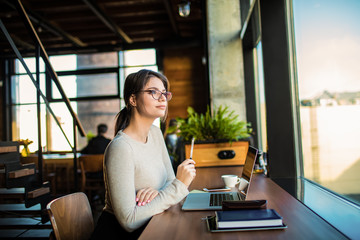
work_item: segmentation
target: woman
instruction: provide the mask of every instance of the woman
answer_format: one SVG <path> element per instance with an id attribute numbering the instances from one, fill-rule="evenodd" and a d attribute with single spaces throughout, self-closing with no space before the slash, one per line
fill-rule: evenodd
<path id="1" fill-rule="evenodd" d="M 118 113 L 115 129 L 115 137 L 106 149 L 104 163 L 104 175 L 106 192 L 104 209 L 99 219 L 93 235 L 93 239 L 137 239 L 153 215 L 163 212 L 171 206 L 180 202 L 188 193 L 188 188 L 196 174 L 193 160 L 188 159 L 178 166 L 176 178 L 172 167 L 162 134 L 159 128 L 153 125 L 154 120 L 160 117 L 166 117 L 167 113 L 168 102 L 172 96 L 168 89 L 168 81 L 166 77 L 159 73 L 148 70 L 140 70 L 139 72 L 130 74 L 125 81 L 124 92 L 125 108 Z"/>

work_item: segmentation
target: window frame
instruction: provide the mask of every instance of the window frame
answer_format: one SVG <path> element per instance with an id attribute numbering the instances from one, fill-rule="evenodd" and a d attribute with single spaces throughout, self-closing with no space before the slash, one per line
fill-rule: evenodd
<path id="1" fill-rule="evenodd" d="M 62 71 L 58 71 L 56 72 L 59 77 L 64 76 L 73 76 L 97 74 L 112 73 L 116 74 L 116 94 L 76 97 L 69 98 L 70 102 L 92 101 L 113 100 L 119 100 L 119 112 L 123 105 L 122 87 L 124 83 L 125 75 L 124 69 L 135 67 L 158 67 L 158 62 L 157 49 L 149 48 L 155 50 L 155 63 L 151 64 L 132 66 L 128 66 L 124 65 L 124 61 L 120 61 L 120 56 L 124 56 L 124 51 L 131 51 L 132 49 L 117 51 L 117 66 L 81 69 Z M 8 99 L 7 106 L 9 106 L 8 111 L 9 120 L 6 122 L 9 130 L 7 131 L 8 139 L 13 139 L 18 137 L 13 135 L 17 133 L 12 130 L 13 123 L 11 124 L 15 118 L 13 117 L 15 113 L 15 108 L 25 105 L 32 105 L 36 106 L 38 102 L 24 103 L 19 102 L 18 99 L 11 99 L 12 94 L 17 86 L 10 83 L 13 76 L 28 75 L 25 73 L 20 73 L 15 71 L 16 59 L 11 59 L 6 61 L 7 62 L 6 66 L 7 86 L 7 93 Z M 63 102 L 62 98 L 54 98 L 52 91 L 52 86 L 53 82 L 46 68 L 45 71 L 40 72 L 40 74 L 45 74 L 45 90 L 44 94 L 47 98 L 49 104 Z M 43 126 L 43 131 L 46 131 L 46 144 L 47 146 L 51 143 L 51 138 L 48 127 L 50 123 L 51 117 L 46 113 L 46 127 Z M 68 133 L 68 136 L 73 136 L 75 133 Z M 42 100 L 39 104 L 43 104 Z M 137 49 L 140 50 L 147 50 L 145 49 Z M 36 71 L 31 73 L 36 74 Z M 80 146 L 76 145 L 78 149 Z M 51 152 L 51 149 L 47 150 Z"/>
<path id="2" fill-rule="evenodd" d="M 293 21 L 292 0 L 271 2 L 256 0 L 256 4 L 260 4 L 261 37 L 263 52 L 264 74 L 267 121 L 267 135 L 269 147 L 269 160 L 270 178 L 295 197 L 347 237 L 354 238 L 360 222 L 360 206 L 327 189 L 316 183 L 304 178 L 300 118 L 299 109 L 297 73 Z M 252 26 L 251 21 L 255 15 L 253 9 L 250 8 L 246 23 L 243 23 L 242 35 L 243 45 L 245 79 L 247 110 L 247 117 L 249 121 L 256 122 L 257 116 L 255 100 L 256 96 L 254 82 L 256 77 L 253 71 L 255 58 L 250 51 L 257 46 L 253 32 L 257 30 Z M 257 125 L 253 128 L 257 132 Z"/>
<path id="3" fill-rule="evenodd" d="M 290 79 L 293 87 L 292 102 L 294 109 L 293 114 L 296 127 L 294 130 L 295 135 L 294 142 L 296 146 L 296 157 L 297 173 L 299 177 L 297 188 L 297 196 L 299 200 L 330 224 L 341 232 L 347 237 L 355 239 L 358 235 L 358 227 L 360 224 L 360 204 L 355 203 L 345 198 L 340 194 L 330 190 L 315 182 L 304 177 L 304 166 L 303 162 L 301 133 L 300 116 L 300 104 L 298 92 L 298 85 L 296 59 L 294 23 L 293 8 L 292 4 L 293 0 L 286 0 L 285 6 L 287 25 L 288 41 L 289 43 L 288 47 L 290 56 L 289 58 L 290 72 L 291 70 Z"/>

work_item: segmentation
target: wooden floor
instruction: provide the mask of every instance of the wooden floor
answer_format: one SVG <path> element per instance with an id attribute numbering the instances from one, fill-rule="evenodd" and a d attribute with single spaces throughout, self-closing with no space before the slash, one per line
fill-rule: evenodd
<path id="1" fill-rule="evenodd" d="M 41 216 L 40 203 L 30 208 L 26 208 L 23 202 L 23 198 L 24 190 L 20 188 L 6 189 L 1 187 L 0 192 L 0 239 L 48 239 L 52 231 L 52 227 L 49 221 L 45 223 L 41 223 Z M 92 210 L 94 218 L 94 222 L 96 223 L 101 213 L 104 206 L 103 201 L 94 199 L 96 200 L 91 201 L 92 205 Z"/>
<path id="2" fill-rule="evenodd" d="M 1 215 L 0 220 L 0 239 L 13 239 L 17 238 L 22 239 L 49 239 L 50 234 L 52 230 L 50 222 L 42 223 L 40 213 L 41 215 L 40 204 L 34 206 L 27 209 L 23 203 L 2 203 L 0 206 L 0 211 Z"/>
<path id="3" fill-rule="evenodd" d="M 45 239 L 49 239 L 52 229 L 26 229 L 28 230 L 20 229 L 7 229 L 5 230 L 0 230 L 0 239 L 40 239 L 38 240 Z"/>

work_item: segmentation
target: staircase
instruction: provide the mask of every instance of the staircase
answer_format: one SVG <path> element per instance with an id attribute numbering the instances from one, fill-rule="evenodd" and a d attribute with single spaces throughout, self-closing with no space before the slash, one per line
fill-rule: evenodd
<path id="1" fill-rule="evenodd" d="M 50 193 L 50 186 L 49 182 L 42 182 L 42 173 L 41 156 L 39 159 L 39 173 L 37 173 L 35 164 L 23 164 L 20 162 L 19 143 L 9 141 L 0 143 L 0 239 L 11 239 L 15 238 L 32 239 L 49 239 L 49 235 L 52 230 L 48 220 L 48 215 L 46 211 L 46 205 L 51 200 Z M 36 69 L 36 74 L 31 73 L 21 54 L 0 18 L 0 27 L 21 64 L 25 69 L 28 76 L 33 83 L 37 91 L 37 106 L 38 116 L 40 116 L 40 104 L 42 100 L 73 151 L 74 155 L 76 154 L 76 149 L 77 129 L 82 137 L 86 136 L 85 132 L 76 113 L 73 109 L 67 96 L 63 88 L 44 48 L 27 13 L 20 0 L 12 2 L 34 42 L 35 49 L 34 56 L 38 65 L 41 57 L 46 67 L 46 72 L 54 83 L 73 119 L 74 139 L 74 144 L 72 145 L 61 125 L 57 117 L 53 111 L 47 98 L 40 88 L 40 81 L 39 77 L 34 78 L 34 76 L 39 76 L 39 68 Z M 77 162 L 75 157 L 74 162 L 74 174 L 75 190 L 78 190 Z M 41 122 L 39 117 L 38 121 L 39 137 L 39 144 L 41 144 Z M 41 145 L 38 152 L 41 153 Z"/>
<path id="2" fill-rule="evenodd" d="M 52 230 L 46 209 L 47 203 L 51 201 L 50 190 L 50 182 L 41 182 L 34 163 L 26 164 L 21 164 L 20 159 L 19 146 L 18 142 L 0 142 L 0 217 L 0 239 L 12 239 L 16 238 L 23 239 L 48 239 Z"/>

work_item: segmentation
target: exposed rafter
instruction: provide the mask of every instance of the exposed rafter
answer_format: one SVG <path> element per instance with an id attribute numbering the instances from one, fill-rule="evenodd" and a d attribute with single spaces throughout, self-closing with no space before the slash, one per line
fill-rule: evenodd
<path id="1" fill-rule="evenodd" d="M 85 47 L 75 47 L 49 48 L 46 50 L 49 55 L 62 54 L 85 54 L 99 52 L 104 52 L 126 50 L 142 49 L 151 48 L 156 48 L 167 49 L 183 47 L 201 47 L 201 39 L 186 39 L 182 38 L 175 40 L 170 40 L 147 42 L 149 41 L 141 42 L 135 42 L 131 44 L 121 44 L 111 45 L 107 44 L 101 45 L 93 45 Z M 11 52 L 7 53 L 3 53 L 0 58 L 11 58 L 15 57 L 14 53 Z M 28 57 L 33 55 L 33 50 L 23 50 L 22 52 L 23 56 Z"/>
<path id="2" fill-rule="evenodd" d="M 131 38 L 115 23 L 101 10 L 97 4 L 90 0 L 83 0 L 86 4 L 99 18 L 105 25 L 109 28 L 119 37 L 124 41 L 129 44 L 130 44 L 133 42 Z"/>
<path id="3" fill-rule="evenodd" d="M 54 24 L 51 23 L 51 22 L 28 9 L 26 9 L 29 18 L 35 23 L 40 26 L 56 35 L 61 37 L 73 43 L 75 46 L 82 47 L 86 46 L 86 44 L 84 43 L 79 39 L 66 32 L 62 29 Z M 16 10 L 16 6 L 11 2 L 7 0 L 3 0 L 6 4 Z"/>
<path id="4" fill-rule="evenodd" d="M 171 23 L 171 25 L 176 35 L 179 35 L 179 32 L 176 22 L 171 6 L 169 2 L 169 0 L 163 0 L 164 4 L 166 8 L 167 13 Z"/>
<path id="5" fill-rule="evenodd" d="M 197 41 L 203 39 L 203 20 L 205 15 L 202 15 L 205 4 L 201 5 L 205 0 L 192 0 L 191 15 L 186 18 L 179 18 L 177 11 L 177 5 L 181 0 L 84 0 L 80 1 L 54 0 L 22 0 L 31 20 L 45 48 L 53 54 L 69 54 L 72 50 L 77 53 L 102 52 L 108 49 L 113 50 L 121 48 L 133 48 L 139 44 L 163 48 L 155 43 L 170 43 L 180 41 Z M 26 52 L 27 58 L 35 53 L 30 46 L 33 42 L 14 6 L 17 0 L 0 0 L 0 17 L 21 50 Z M 13 55 L 12 50 L 0 32 L 0 58 Z"/>
<path id="6" fill-rule="evenodd" d="M 24 41 L 15 35 L 13 34 L 11 34 L 11 37 L 17 45 L 19 45 L 24 48 L 26 49 L 30 49 L 31 50 L 35 49 L 34 45 L 28 43 Z"/>

